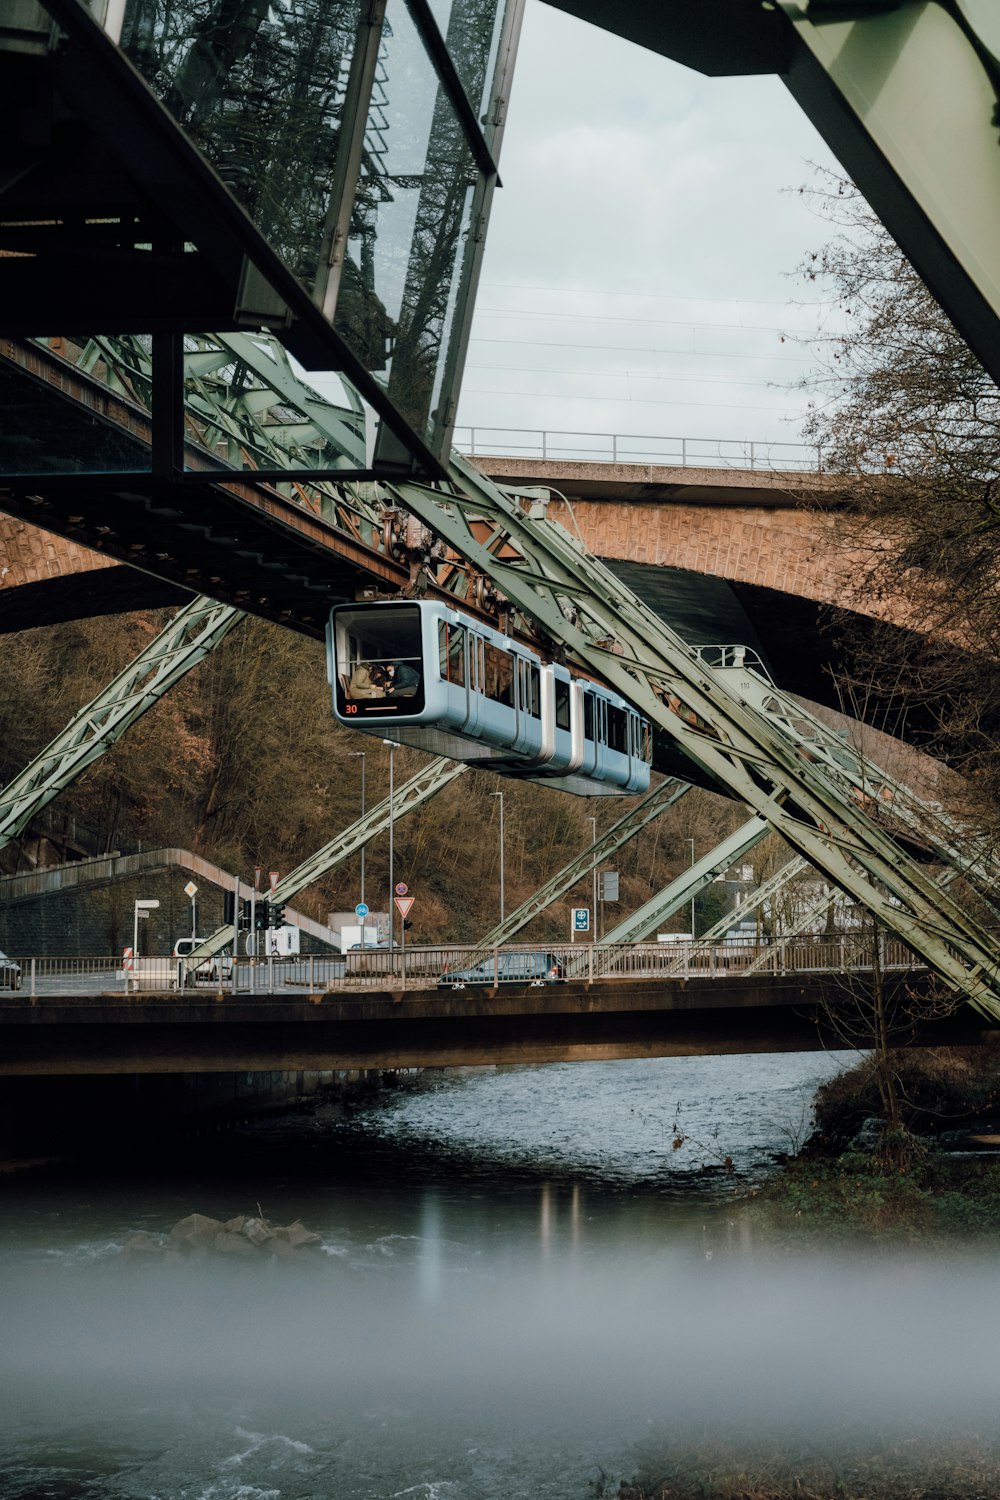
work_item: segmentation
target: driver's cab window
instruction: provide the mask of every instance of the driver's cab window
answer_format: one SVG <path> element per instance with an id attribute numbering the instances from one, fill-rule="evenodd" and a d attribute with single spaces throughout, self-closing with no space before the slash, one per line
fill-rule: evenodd
<path id="1" fill-rule="evenodd" d="M 337 684 L 340 711 L 346 715 L 378 715 L 397 716 L 417 712 L 423 707 L 424 693 L 420 611 L 416 606 L 384 607 L 374 606 L 338 612 L 336 634 Z"/>

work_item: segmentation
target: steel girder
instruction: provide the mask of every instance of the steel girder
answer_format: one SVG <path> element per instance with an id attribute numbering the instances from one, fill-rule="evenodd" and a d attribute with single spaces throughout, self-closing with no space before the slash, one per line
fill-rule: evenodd
<path id="1" fill-rule="evenodd" d="M 794 856 L 766 882 L 750 893 L 731 911 L 727 913 L 698 939 L 698 948 L 710 948 L 724 938 L 730 928 L 743 919 L 745 913 L 750 913 L 779 892 L 798 875 L 809 868 L 807 861 L 798 856 Z M 685 971 L 690 963 L 690 955 L 684 954 L 667 967 L 665 974 Z"/>
<path id="2" fill-rule="evenodd" d="M 0 847 L 16 837 L 42 808 L 121 737 L 185 675 L 200 663 L 245 616 L 243 611 L 199 596 L 172 618 L 168 626 L 102 692 L 76 714 L 66 727 L 0 794 Z"/>
<path id="3" fill-rule="evenodd" d="M 636 705 L 704 774 L 754 809 L 800 854 L 858 901 L 991 1019 L 1000 1019 L 1000 959 L 995 938 L 947 894 L 868 811 L 827 765 L 807 754 L 780 717 L 761 712 L 753 683 L 711 666 L 561 528 L 546 519 L 542 503 L 524 506 L 456 458 L 447 489 L 407 483 L 391 487 L 390 493 L 488 577 L 523 615 Z M 855 779 L 865 785 L 865 771 L 859 764 Z"/>
<path id="4" fill-rule="evenodd" d="M 769 822 L 755 815 L 694 864 L 686 869 L 667 886 L 603 937 L 598 947 L 645 940 L 664 921 L 687 904 L 722 872 L 738 861 L 772 831 Z"/>
<path id="5" fill-rule="evenodd" d="M 375 837 L 389 827 L 390 820 L 396 822 L 429 800 L 468 769 L 468 765 L 437 757 L 395 790 L 391 803 L 387 796 L 278 882 L 273 892 L 264 898 L 276 906 L 291 901 L 299 892 L 358 852 Z M 203 959 L 212 957 L 234 942 L 235 932 L 232 924 L 225 924 L 205 939 L 184 963 L 192 971 Z M 234 890 L 238 887 L 240 896 L 250 897 L 251 891 L 234 881 Z"/>
<path id="6" fill-rule="evenodd" d="M 562 869 L 480 940 L 478 947 L 486 952 L 502 945 L 597 867 L 602 861 L 621 848 L 690 790 L 689 784 L 668 779 L 646 793 L 639 803 L 608 829 L 586 850 Z"/>

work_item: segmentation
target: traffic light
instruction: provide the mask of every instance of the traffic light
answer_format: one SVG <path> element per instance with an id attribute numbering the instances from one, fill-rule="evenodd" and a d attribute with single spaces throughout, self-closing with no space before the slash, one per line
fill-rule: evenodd
<path id="1" fill-rule="evenodd" d="M 280 927 L 285 924 L 285 911 L 283 907 L 269 903 L 267 907 L 267 926 L 272 929 Z"/>
<path id="2" fill-rule="evenodd" d="M 257 903 L 254 909 L 254 913 L 253 926 L 255 931 L 261 931 L 265 930 L 268 924 L 268 906 L 264 903 Z"/>
<path id="3" fill-rule="evenodd" d="M 234 891 L 223 891 L 223 920 L 225 924 L 233 925 L 237 931 L 246 931 L 249 927 L 249 903 L 246 898 L 240 897 L 238 902 Z"/>

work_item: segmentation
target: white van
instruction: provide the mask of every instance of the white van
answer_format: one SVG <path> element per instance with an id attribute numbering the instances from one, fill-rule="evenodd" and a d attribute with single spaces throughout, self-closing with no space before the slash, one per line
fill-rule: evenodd
<path id="1" fill-rule="evenodd" d="M 218 954 L 201 960 L 194 969 L 194 980 L 216 983 L 232 981 L 233 961 L 231 948 L 225 948 Z M 187 937 L 176 940 L 173 950 L 173 958 L 178 959 L 186 958 L 206 939 L 202 937 Z"/>

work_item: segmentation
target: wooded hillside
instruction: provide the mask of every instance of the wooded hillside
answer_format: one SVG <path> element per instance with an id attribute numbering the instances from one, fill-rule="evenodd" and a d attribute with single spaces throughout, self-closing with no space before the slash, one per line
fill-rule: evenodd
<path id="1" fill-rule="evenodd" d="M 355 818 L 360 810 L 360 761 L 348 752 L 364 750 L 368 806 L 388 794 L 388 752 L 379 739 L 346 731 L 332 720 L 322 647 L 272 625 L 248 619 L 53 805 L 95 834 L 98 849 L 177 846 L 190 849 L 249 879 L 255 863 L 286 873 Z M 508 912 L 592 841 L 591 816 L 601 832 L 632 804 L 618 797 L 583 798 L 482 772 L 470 772 L 421 809 L 396 823 L 394 873 L 416 895 L 414 941 L 473 940 L 497 920 L 499 893 L 499 805 L 492 791 L 504 791 L 506 904 Z M 168 614 L 146 613 L 70 624 L 6 637 L 0 659 L 0 773 L 7 782 L 162 628 Z M 701 856 L 743 818 L 742 810 L 722 799 L 693 790 L 607 864 L 621 874 L 621 903 L 608 911 L 609 926 L 640 905 L 690 861 L 690 837 Z M 298 897 L 296 906 L 322 921 L 331 910 L 351 909 L 359 898 L 359 859 L 355 859 Z M 370 844 L 366 858 L 366 896 L 373 909 L 387 905 L 388 841 L 384 836 Z M 568 938 L 570 905 L 590 905 L 590 879 L 526 934 Z M 417 770 L 426 757 L 403 747 L 396 754 L 397 785 Z M 0 855 L 3 870 L 28 867 L 30 842 L 26 835 L 23 849 L 11 844 Z M 716 885 L 702 899 L 705 924 L 722 891 Z M 686 927 L 686 912 L 669 925 Z"/>

